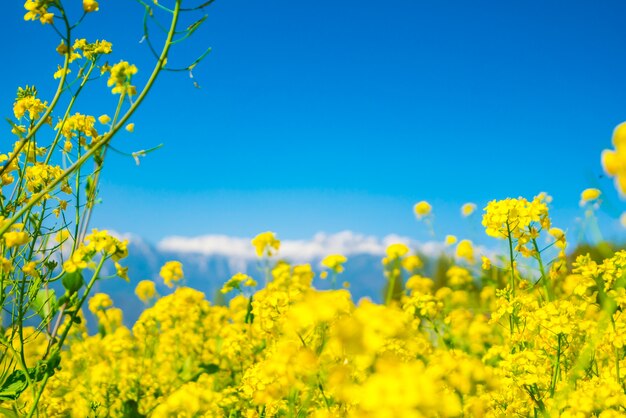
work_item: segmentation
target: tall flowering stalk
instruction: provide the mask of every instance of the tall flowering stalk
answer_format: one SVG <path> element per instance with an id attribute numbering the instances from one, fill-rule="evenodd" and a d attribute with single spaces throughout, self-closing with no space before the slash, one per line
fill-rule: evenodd
<path id="1" fill-rule="evenodd" d="M 66 8 L 60 0 L 26 0 L 24 19 L 37 21 L 49 26 L 61 39 L 56 50 L 64 62 L 51 72 L 58 83 L 52 99 L 44 100 L 34 86 L 19 87 L 13 106 L 13 117 L 9 120 L 11 133 L 17 138 L 12 147 L 0 156 L 0 305 L 3 311 L 0 333 L 0 401 L 15 400 L 28 393 L 29 402 L 15 402 L 14 412 L 30 417 L 37 413 L 39 401 L 48 381 L 59 370 L 63 348 L 76 325 L 81 323 L 81 310 L 95 283 L 101 279 L 104 266 L 110 262 L 114 267 L 116 276 L 128 280 L 123 261 L 127 254 L 127 243 L 112 236 L 106 231 L 88 230 L 91 214 L 96 204 L 101 172 L 109 149 L 118 133 L 133 130 L 132 118 L 162 71 L 181 69 L 167 67 L 169 53 L 172 46 L 190 36 L 203 21 L 204 17 L 180 30 L 181 15 L 207 7 L 211 1 L 183 7 L 182 0 L 173 0 L 170 7 L 157 3 L 138 2 L 145 10 L 144 37 L 149 39 L 150 21 L 166 16 L 170 23 L 164 26 L 165 40 L 159 50 L 150 42 L 149 46 L 155 57 L 155 64 L 145 85 L 138 87 L 133 79 L 139 68 L 123 59 L 109 65 L 114 46 L 106 40 L 89 41 L 76 36 L 79 27 L 89 20 L 89 14 L 100 11 L 96 0 L 84 0 L 80 10 Z M 77 99 L 89 88 L 96 87 L 103 79 L 107 84 L 101 87 L 116 96 L 110 115 L 96 117 L 76 110 Z M 42 349 L 33 351 L 33 342 L 45 341 Z M 183 69 L 191 71 L 203 56 Z"/>

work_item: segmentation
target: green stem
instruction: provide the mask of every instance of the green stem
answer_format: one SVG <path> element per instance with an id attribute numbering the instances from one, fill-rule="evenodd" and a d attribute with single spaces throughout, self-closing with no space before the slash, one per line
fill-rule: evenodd
<path id="1" fill-rule="evenodd" d="M 532 240 L 534 250 L 535 250 L 536 254 L 535 258 L 538 263 L 541 276 L 540 279 L 546 293 L 546 297 L 548 301 L 553 299 L 552 291 L 548 284 L 548 278 L 546 274 L 544 265 L 542 260 L 541 253 L 539 250 L 537 242 L 534 237 Z"/>
<path id="2" fill-rule="evenodd" d="M 515 294 L 515 282 L 514 261 L 513 246 L 509 221 L 507 220 L 506 224 L 507 228 L 507 234 L 509 247 L 510 265 L 511 275 L 510 279 L 510 283 L 512 295 L 514 298 Z"/>
<path id="3" fill-rule="evenodd" d="M 91 290 L 97 279 L 107 257 L 106 256 L 102 256 L 101 260 L 96 268 L 92 277 L 85 290 L 82 297 L 78 302 L 74 310 L 71 314 L 70 318 L 56 345 L 55 352 L 60 352 L 72 326 Z M 53 374 L 47 368 L 43 379 L 35 397 L 31 409 L 26 418 L 31 418 L 37 409 L 39 402 L 48 380 Z"/>
<path id="4" fill-rule="evenodd" d="M 557 352 L 554 369 L 551 381 L 550 392 L 551 397 L 555 396 L 554 395 L 555 389 L 558 377 L 560 373 L 560 357 L 561 359 L 562 334 L 559 333 L 557 336 Z"/>

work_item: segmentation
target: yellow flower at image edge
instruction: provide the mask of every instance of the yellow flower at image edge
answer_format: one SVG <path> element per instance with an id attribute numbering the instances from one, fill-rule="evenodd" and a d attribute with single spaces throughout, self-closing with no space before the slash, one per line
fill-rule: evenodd
<path id="1" fill-rule="evenodd" d="M 275 233 L 270 231 L 266 231 L 257 235 L 256 237 L 251 240 L 252 244 L 255 248 L 256 254 L 258 257 L 262 257 L 267 251 L 267 256 L 272 256 L 274 252 L 279 250 L 280 246 L 280 241 L 276 237 Z"/>
<path id="2" fill-rule="evenodd" d="M 420 219 L 430 214 L 432 210 L 432 206 L 427 202 L 425 201 L 420 201 L 414 205 L 414 212 L 418 219 Z"/>
<path id="3" fill-rule="evenodd" d="M 615 187 L 622 195 L 626 195 L 626 122 L 623 122 L 616 127 L 613 133 L 612 141 L 615 148 L 614 150 L 604 150 L 601 155 L 601 160 L 604 171 L 609 176 L 615 178 Z"/>
<path id="4" fill-rule="evenodd" d="M 83 8 L 84 12 L 88 13 L 98 11 L 99 9 L 99 5 L 97 1 L 93 0 L 83 0 Z"/>
<path id="5" fill-rule="evenodd" d="M 184 276 L 182 265 L 182 263 L 178 261 L 168 261 L 162 267 L 160 271 L 160 275 L 163 279 L 165 284 L 170 288 L 174 286 L 174 282 L 181 280 Z"/>
<path id="6" fill-rule="evenodd" d="M 52 24 L 53 22 L 54 14 L 47 11 L 48 4 L 47 3 L 35 0 L 28 0 L 24 3 L 24 7 L 28 12 L 23 16 L 26 21 L 39 19 L 42 24 Z"/>

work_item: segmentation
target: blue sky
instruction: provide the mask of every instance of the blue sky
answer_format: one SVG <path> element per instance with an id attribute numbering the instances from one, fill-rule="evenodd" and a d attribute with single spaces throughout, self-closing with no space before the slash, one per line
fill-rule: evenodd
<path id="1" fill-rule="evenodd" d="M 579 214 L 579 192 L 588 186 L 605 189 L 608 218 L 617 216 L 626 206 L 620 202 L 609 180 L 601 178 L 600 151 L 609 147 L 612 128 L 626 119 L 626 24 L 626 2 L 544 1 L 507 2 L 485 1 L 286 1 L 217 0 L 207 11 L 206 25 L 173 53 L 171 62 L 184 64 L 210 45 L 214 50 L 192 73 L 202 89 L 196 89 L 187 73 L 164 73 L 135 118 L 136 133 L 117 136 L 116 147 L 130 152 L 165 143 L 137 167 L 132 160 L 111 154 L 101 188 L 103 203 L 96 211 L 94 225 L 138 234 L 154 241 L 171 234 L 194 235 L 217 233 L 249 237 L 270 228 L 285 238 L 304 238 L 318 231 L 336 232 L 345 229 L 382 236 L 391 233 L 420 237 L 426 233 L 412 215 L 412 205 L 421 199 L 432 202 L 436 213 L 436 231 L 443 234 L 465 229 L 480 234 L 478 216 L 470 229 L 457 213 L 462 202 L 473 201 L 481 207 L 490 199 L 533 195 L 545 190 L 553 196 L 556 223 L 567 228 Z M 35 83 L 44 95 L 55 87 L 51 75 L 60 61 L 53 48 L 59 43 L 48 26 L 23 22 L 22 2 L 7 2 L 0 27 L 5 62 L 0 89 L 7 117 L 17 86 Z M 78 35 L 111 40 L 114 46 L 113 62 L 125 58 L 139 66 L 138 81 L 147 77 L 152 59 L 141 39 L 142 8 L 132 1 L 102 1 L 100 13 L 88 16 Z M 76 108 L 83 113 L 111 113 L 117 99 L 107 92 L 104 79 L 91 87 L 96 92 L 84 98 Z M 606 220 L 609 230 L 617 224 Z"/>

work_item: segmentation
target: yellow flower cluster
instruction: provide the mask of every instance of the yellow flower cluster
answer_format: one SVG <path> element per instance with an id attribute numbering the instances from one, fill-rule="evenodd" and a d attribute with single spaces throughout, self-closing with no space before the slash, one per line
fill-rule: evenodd
<path id="1" fill-rule="evenodd" d="M 279 250 L 280 246 L 280 241 L 276 237 L 275 233 L 269 231 L 258 234 L 255 238 L 252 239 L 252 245 L 254 246 L 257 256 L 261 257 L 265 255 L 272 256 L 275 252 Z"/>
<path id="2" fill-rule="evenodd" d="M 160 270 L 160 275 L 163 280 L 168 287 L 173 287 L 175 282 L 180 281 L 184 276 L 183 270 L 182 263 L 178 261 L 169 261 L 164 264 Z"/>
<path id="3" fill-rule="evenodd" d="M 57 123 L 55 129 L 60 130 L 62 135 L 69 140 L 77 136 L 85 137 L 95 138 L 99 135 L 94 126 L 95 124 L 95 118 L 92 116 L 75 113 L 74 115 L 70 116 L 64 120 Z"/>
<path id="4" fill-rule="evenodd" d="M 27 96 L 19 98 L 14 102 L 13 108 L 14 114 L 17 119 L 21 119 L 27 113 L 30 120 L 34 120 L 38 119 L 41 114 L 46 110 L 47 106 L 47 102 L 43 102 L 38 98 L 33 95 L 27 95 Z"/>
<path id="5" fill-rule="evenodd" d="M 107 84 L 109 87 L 113 87 L 112 92 L 114 94 L 136 95 L 136 87 L 130 84 L 133 75 L 137 73 L 138 69 L 135 65 L 131 65 L 125 61 L 121 61 L 109 68 L 110 75 Z"/>
<path id="6" fill-rule="evenodd" d="M 93 43 L 89 43 L 84 39 L 77 39 L 74 43 L 72 49 L 74 51 L 81 51 L 84 57 L 89 60 L 93 61 L 101 55 L 111 54 L 112 50 L 112 44 L 105 40 L 97 40 Z"/>
<path id="7" fill-rule="evenodd" d="M 122 241 L 112 236 L 105 230 L 93 229 L 91 234 L 85 236 L 85 242 L 81 243 L 63 264 L 63 270 L 67 273 L 72 273 L 87 268 L 94 268 L 93 258 L 96 254 L 100 254 L 115 261 L 117 273 L 123 278 L 128 279 L 125 275 L 125 270 L 117 263 L 122 259 L 128 256 L 128 252 L 127 247 L 128 243 L 126 240 Z"/>
<path id="8" fill-rule="evenodd" d="M 235 289 L 241 290 L 241 286 L 252 287 L 257 286 L 257 282 L 251 277 L 245 274 L 241 273 L 237 273 L 228 280 L 223 286 L 221 290 L 221 293 L 225 294 Z"/>
<path id="9" fill-rule="evenodd" d="M 318 291 L 312 286 L 315 275 L 310 265 L 290 265 L 280 260 L 272 265 L 269 283 L 251 296 L 235 295 L 226 306 L 211 305 L 200 292 L 179 286 L 173 294 L 159 298 L 153 281 L 141 281 L 135 291 L 143 302 L 157 299 L 130 329 L 122 325 L 122 313 L 107 294 L 95 294 L 87 305 L 98 321 L 98 333 L 91 336 L 77 330 L 63 354 L 62 367 L 45 386 L 39 412 L 47 416 L 140 416 L 159 417 L 184 416 L 291 417 L 391 417 L 624 416 L 623 370 L 626 365 L 626 317 L 620 314 L 626 303 L 623 276 L 626 271 L 626 250 L 599 263 L 581 255 L 562 281 L 552 283 L 551 299 L 522 276 L 515 294 L 503 286 L 505 279 L 497 276 L 481 276 L 462 266 L 451 265 L 441 283 L 415 273 L 421 264 L 405 244 L 393 244 L 388 248 L 385 266 L 413 271 L 394 303 L 378 304 L 364 299 L 355 304 L 347 290 Z M 113 255 L 118 244 L 95 230 L 87 245 Z M 168 284 L 182 277 L 182 265 L 169 261 L 161 272 Z M 255 280 L 241 272 L 226 282 L 223 289 L 233 289 Z M 33 340 L 30 351 L 45 350 L 46 338 Z M 25 390 L 16 404 L 28 406 L 33 394 Z M 555 229 L 550 234 L 558 240 L 561 235 Z"/>
<path id="10" fill-rule="evenodd" d="M 24 7 L 28 12 L 24 15 L 24 20 L 28 21 L 31 20 L 35 20 L 39 19 L 42 24 L 52 24 L 53 22 L 54 14 L 48 11 L 48 7 L 54 2 L 51 0 L 26 0 Z"/>

